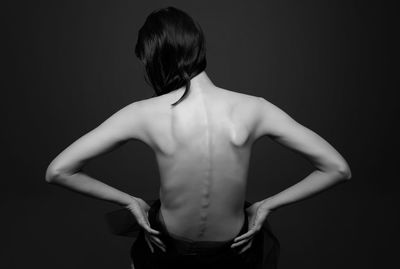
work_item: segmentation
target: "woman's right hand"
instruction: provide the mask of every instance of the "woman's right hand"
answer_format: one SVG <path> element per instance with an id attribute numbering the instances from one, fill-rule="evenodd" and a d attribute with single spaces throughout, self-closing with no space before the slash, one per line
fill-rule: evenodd
<path id="1" fill-rule="evenodd" d="M 155 251 L 151 243 L 155 244 L 158 247 L 165 252 L 166 250 L 165 244 L 156 236 L 160 234 L 160 232 L 151 228 L 148 218 L 148 213 L 151 207 L 142 199 L 134 197 L 130 204 L 125 207 L 133 214 L 136 219 L 138 223 L 144 230 L 145 235 L 145 239 L 152 253 Z"/>

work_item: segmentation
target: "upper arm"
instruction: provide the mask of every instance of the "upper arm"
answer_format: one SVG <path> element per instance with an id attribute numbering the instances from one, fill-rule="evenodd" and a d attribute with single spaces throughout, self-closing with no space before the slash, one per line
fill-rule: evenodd
<path id="1" fill-rule="evenodd" d="M 313 131 L 299 123 L 284 111 L 263 98 L 260 98 L 258 113 L 257 130 L 258 136 L 267 135 L 275 141 L 292 150 L 301 154 L 307 159 L 316 167 L 321 170 L 326 171 L 336 170 L 350 175 L 350 169 L 345 159 L 323 138 Z"/>
<path id="2" fill-rule="evenodd" d="M 95 157 L 113 150 L 125 142 L 131 139 L 140 139 L 143 135 L 143 113 L 139 103 L 137 102 L 129 105 L 119 110 L 108 118 L 98 126 L 75 141 L 63 151 L 52 161 L 47 170 L 46 175 L 50 174 L 67 173 L 73 173 L 77 171 L 89 160 Z"/>

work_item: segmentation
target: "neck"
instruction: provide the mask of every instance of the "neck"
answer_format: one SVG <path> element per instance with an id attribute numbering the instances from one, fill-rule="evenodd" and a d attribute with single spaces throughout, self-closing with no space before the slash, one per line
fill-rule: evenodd
<path id="1" fill-rule="evenodd" d="M 208 76 L 205 71 L 203 71 L 191 79 L 191 81 L 190 88 L 194 90 L 203 89 L 211 86 L 215 86 Z"/>

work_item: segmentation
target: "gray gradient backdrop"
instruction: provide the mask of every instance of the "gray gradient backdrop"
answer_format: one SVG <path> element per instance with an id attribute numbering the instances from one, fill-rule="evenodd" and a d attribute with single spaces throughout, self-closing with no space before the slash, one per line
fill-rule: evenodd
<path id="1" fill-rule="evenodd" d="M 282 247 L 280 269 L 386 268 L 394 258 L 399 223 L 394 199 L 398 184 L 396 178 L 389 173 L 395 168 L 389 154 L 394 151 L 389 130 L 393 127 L 394 99 L 386 93 L 391 87 L 388 81 L 386 13 L 384 4 L 360 1 L 224 1 L 94 1 L 11 1 L 3 7 L 3 44 L 2 58 L 6 68 L 2 82 L 2 152 L 2 179 L 0 183 L 1 237 L 0 268 L 55 268 L 59 269 L 84 268 L 129 268 L 129 254 L 131 239 L 110 235 L 102 216 L 108 211 L 119 209 L 117 205 L 93 199 L 44 182 L 45 170 L 50 161 L 63 149 L 125 105 L 151 96 L 153 92 L 143 79 L 143 69 L 133 53 L 137 32 L 148 14 L 156 8 L 172 5 L 187 11 L 202 25 L 207 41 L 208 74 L 217 86 L 244 93 L 262 96 L 282 108 L 298 121 L 318 133 L 334 146 L 348 160 L 353 172 L 352 180 L 309 199 L 280 209 L 268 217 Z M 159 177 L 153 153 L 145 144 L 131 142 L 117 150 L 94 160 L 86 166 L 86 172 L 99 180 L 144 199 L 158 198 Z M 268 197 L 299 181 L 314 169 L 303 157 L 265 138 L 255 144 L 250 167 L 247 199 L 252 202 Z"/>

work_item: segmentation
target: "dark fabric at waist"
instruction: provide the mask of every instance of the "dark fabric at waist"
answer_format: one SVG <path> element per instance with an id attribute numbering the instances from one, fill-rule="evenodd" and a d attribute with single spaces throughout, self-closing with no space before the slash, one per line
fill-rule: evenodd
<path id="1" fill-rule="evenodd" d="M 160 213 L 161 201 L 158 199 L 152 203 L 148 213 L 148 217 L 151 227 L 160 232 L 159 238 L 163 241 L 168 251 L 164 252 L 153 244 L 154 253 L 151 252 L 145 240 L 144 229 L 141 227 L 137 238 L 134 242 L 131 248 L 131 256 L 135 269 L 172 268 L 176 269 L 183 268 L 205 268 L 209 269 L 225 267 L 233 269 L 237 268 L 256 269 L 268 268 L 269 269 L 276 269 L 280 251 L 280 245 L 278 240 L 271 231 L 270 226 L 266 219 L 261 230 L 254 236 L 252 246 L 241 254 L 238 253 L 244 245 L 233 249 L 230 247 L 234 240 L 222 241 L 195 241 L 172 234 L 168 233 L 165 223 Z M 244 206 L 245 220 L 239 233 L 236 237 L 248 231 L 248 215 L 245 209 L 252 205 L 246 200 Z"/>

